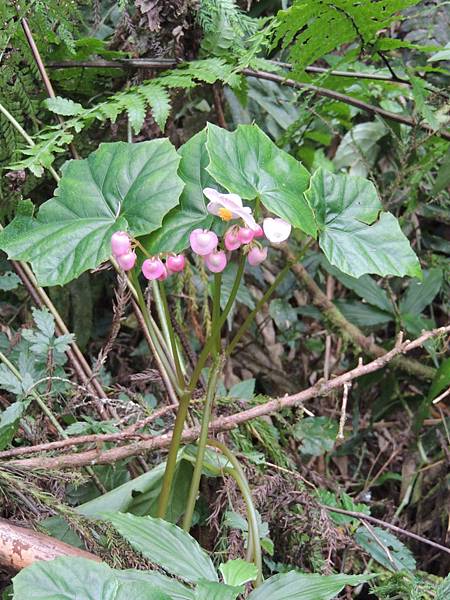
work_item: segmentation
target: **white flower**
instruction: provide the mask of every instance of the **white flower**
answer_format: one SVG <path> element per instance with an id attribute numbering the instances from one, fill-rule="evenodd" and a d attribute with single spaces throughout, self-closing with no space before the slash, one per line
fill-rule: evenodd
<path id="1" fill-rule="evenodd" d="M 244 207 L 240 196 L 236 194 L 227 194 L 221 193 L 212 188 L 204 188 L 203 193 L 210 201 L 206 209 L 212 214 L 218 216 L 224 221 L 229 221 L 233 219 L 242 219 L 247 226 L 253 230 L 257 230 L 258 226 L 254 218 L 250 207 Z"/>
<path id="2" fill-rule="evenodd" d="M 275 243 L 280 243 L 288 239 L 292 229 L 291 225 L 280 218 L 265 218 L 263 222 L 263 230 L 266 237 L 270 242 Z"/>

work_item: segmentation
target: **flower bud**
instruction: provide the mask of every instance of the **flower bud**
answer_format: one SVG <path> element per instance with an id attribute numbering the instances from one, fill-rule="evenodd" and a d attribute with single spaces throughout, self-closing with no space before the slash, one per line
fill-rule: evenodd
<path id="1" fill-rule="evenodd" d="M 210 271 L 214 273 L 218 273 L 222 272 L 225 268 L 227 264 L 227 260 L 226 255 L 224 251 L 220 250 L 221 251 L 216 251 L 209 254 L 205 256 L 205 263 L 207 267 Z"/>
<path id="2" fill-rule="evenodd" d="M 149 280 L 154 280 L 164 275 L 166 269 L 163 263 L 158 257 L 154 257 L 145 260 L 142 265 L 142 272 L 145 278 Z"/>
<path id="3" fill-rule="evenodd" d="M 289 236 L 291 232 L 291 225 L 280 218 L 265 218 L 263 222 L 263 227 L 264 233 L 268 240 L 274 243 L 280 243 L 286 240 Z"/>
<path id="4" fill-rule="evenodd" d="M 117 257 L 127 254 L 131 251 L 131 243 L 130 238 L 127 232 L 123 231 L 118 231 L 113 233 L 111 237 L 111 247 L 113 255 Z"/>
<path id="5" fill-rule="evenodd" d="M 254 239 L 256 239 L 264 237 L 264 232 L 261 226 L 259 225 L 257 225 L 257 229 L 253 231 L 254 237 Z"/>
<path id="6" fill-rule="evenodd" d="M 241 246 L 241 242 L 238 238 L 238 232 L 235 227 L 231 227 L 233 228 L 228 229 L 224 236 L 224 245 L 228 251 L 233 251 Z"/>
<path id="7" fill-rule="evenodd" d="M 217 235 L 213 232 L 205 229 L 196 229 L 190 233 L 190 245 L 194 253 L 204 257 L 214 251 L 217 247 L 218 241 Z"/>
<path id="8" fill-rule="evenodd" d="M 256 266 L 263 262 L 267 257 L 268 251 L 267 247 L 262 248 L 258 246 L 253 246 L 250 250 L 247 256 L 248 257 L 248 261 L 251 266 Z"/>
<path id="9" fill-rule="evenodd" d="M 242 244 L 247 244 L 251 242 L 253 240 L 254 236 L 254 231 L 247 227 L 240 227 L 238 231 L 237 237 Z"/>
<path id="10" fill-rule="evenodd" d="M 181 255 L 171 255 L 167 257 L 166 261 L 166 265 L 169 271 L 174 273 L 183 271 L 185 267 L 185 259 L 184 255 L 180 254 Z"/>
<path id="11" fill-rule="evenodd" d="M 167 279 L 170 274 L 170 271 L 165 267 L 167 266 L 163 265 L 164 270 L 161 275 L 157 278 L 158 280 L 159 281 L 163 281 Z"/>
<path id="12" fill-rule="evenodd" d="M 125 271 L 128 271 L 132 269 L 135 265 L 137 257 L 134 251 L 131 251 L 116 257 L 117 262 L 120 267 Z"/>

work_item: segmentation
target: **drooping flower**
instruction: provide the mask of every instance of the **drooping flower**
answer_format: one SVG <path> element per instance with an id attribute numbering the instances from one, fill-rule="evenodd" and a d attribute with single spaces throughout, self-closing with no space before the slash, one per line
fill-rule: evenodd
<path id="1" fill-rule="evenodd" d="M 158 257 L 153 257 L 145 260 L 142 265 L 142 272 L 145 278 L 149 280 L 153 280 L 157 279 L 163 275 L 167 271 L 163 263 Z"/>
<path id="2" fill-rule="evenodd" d="M 212 188 L 204 188 L 203 193 L 210 201 L 206 209 L 212 214 L 218 216 L 224 221 L 241 218 L 248 227 L 253 230 L 257 228 L 257 224 L 254 218 L 250 207 L 244 207 L 240 196 L 236 194 L 227 194 L 221 193 Z"/>
<path id="3" fill-rule="evenodd" d="M 292 228 L 290 224 L 280 218 L 265 218 L 263 222 L 263 229 L 264 233 L 268 240 L 274 243 L 280 243 L 286 240 L 289 236 Z"/>
<path id="4" fill-rule="evenodd" d="M 158 279 L 158 281 L 163 281 L 167 279 L 170 273 L 166 266 L 164 265 L 163 264 L 163 269 L 164 269 L 160 276 L 156 279 Z"/>
<path id="5" fill-rule="evenodd" d="M 118 264 L 124 271 L 128 271 L 132 269 L 135 265 L 137 257 L 134 251 L 130 251 L 122 255 L 117 256 L 116 254 L 116 259 Z"/>
<path id="6" fill-rule="evenodd" d="M 267 247 L 262 248 L 258 246 L 253 246 L 250 250 L 247 256 L 248 257 L 248 261 L 251 266 L 256 266 L 263 262 L 267 257 L 268 251 Z"/>
<path id="7" fill-rule="evenodd" d="M 185 259 L 184 255 L 180 254 L 181 255 L 171 255 L 167 257 L 166 262 L 166 266 L 169 271 L 174 273 L 183 271 L 185 264 Z"/>
<path id="8" fill-rule="evenodd" d="M 238 237 L 238 231 L 235 227 L 231 227 L 233 228 L 228 229 L 224 236 L 224 243 L 225 247 L 228 251 L 232 251 L 237 249 L 241 246 L 241 242 Z"/>
<path id="9" fill-rule="evenodd" d="M 251 242 L 253 240 L 254 236 L 254 231 L 248 227 L 240 227 L 238 231 L 238 237 L 239 241 L 243 244 L 247 244 Z"/>
<path id="10" fill-rule="evenodd" d="M 129 236 L 127 232 L 123 231 L 118 231 L 113 233 L 111 237 L 111 247 L 113 255 L 117 257 L 127 254 L 131 251 L 131 241 Z"/>
<path id="11" fill-rule="evenodd" d="M 254 232 L 254 239 L 256 239 L 264 237 L 264 232 L 261 226 L 258 223 L 257 228 Z"/>
<path id="12" fill-rule="evenodd" d="M 217 247 L 218 241 L 217 235 L 213 232 L 205 229 L 196 229 L 191 232 L 189 240 L 190 240 L 190 245 L 193 251 L 200 256 L 204 256 L 209 254 L 214 251 Z"/>
<path id="13" fill-rule="evenodd" d="M 222 250 L 218 250 L 220 251 L 215 251 L 205 256 L 205 263 L 207 267 L 210 271 L 214 273 L 218 273 L 222 272 L 225 268 L 227 264 L 227 260 L 225 252 Z"/>

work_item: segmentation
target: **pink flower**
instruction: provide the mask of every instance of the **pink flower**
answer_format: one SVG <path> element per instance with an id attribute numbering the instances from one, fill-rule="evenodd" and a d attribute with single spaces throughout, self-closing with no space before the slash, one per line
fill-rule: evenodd
<path id="1" fill-rule="evenodd" d="M 113 256 L 118 257 L 127 254 L 131 251 L 131 243 L 130 238 L 127 232 L 123 231 L 118 231 L 113 233 L 111 237 L 111 245 Z"/>
<path id="2" fill-rule="evenodd" d="M 145 278 L 149 280 L 154 280 L 164 275 L 166 269 L 164 265 L 160 259 L 156 257 L 154 257 L 145 260 L 142 265 L 142 272 Z"/>
<path id="3" fill-rule="evenodd" d="M 165 265 L 163 265 L 163 269 L 164 269 L 160 276 L 156 279 L 158 279 L 158 281 L 163 281 L 167 279 L 170 273 L 168 269 L 167 269 Z"/>
<path id="4" fill-rule="evenodd" d="M 265 218 L 263 222 L 263 227 L 264 233 L 268 240 L 274 243 L 280 243 L 286 240 L 289 236 L 291 232 L 291 225 L 280 218 Z"/>
<path id="5" fill-rule="evenodd" d="M 185 257 L 181 254 L 179 255 L 173 255 L 169 256 L 166 260 L 166 265 L 169 271 L 174 273 L 183 271 L 185 267 Z"/>
<path id="6" fill-rule="evenodd" d="M 258 226 L 254 218 L 250 207 L 244 207 L 240 196 L 236 194 L 227 194 L 221 193 L 212 188 L 204 188 L 203 193 L 210 201 L 206 209 L 212 214 L 218 216 L 225 221 L 241 218 L 248 227 L 253 230 Z"/>
<path id="7" fill-rule="evenodd" d="M 251 266 L 256 266 L 263 262 L 267 257 L 268 251 L 267 247 L 261 248 L 259 246 L 255 246 L 251 248 L 248 254 L 248 261 Z"/>
<path id="8" fill-rule="evenodd" d="M 225 268 L 227 264 L 227 259 L 224 251 L 220 250 L 221 251 L 215 251 L 205 256 L 205 263 L 207 267 L 210 271 L 214 273 L 218 273 L 222 272 Z"/>
<path id="9" fill-rule="evenodd" d="M 254 231 L 251 229 L 247 227 L 240 227 L 238 231 L 238 237 L 239 241 L 243 244 L 247 244 L 249 243 L 253 240 L 254 236 Z"/>
<path id="10" fill-rule="evenodd" d="M 134 251 L 128 251 L 130 252 L 116 256 L 117 263 L 124 271 L 128 271 L 132 269 L 135 265 L 137 257 Z"/>
<path id="11" fill-rule="evenodd" d="M 257 229 L 254 232 L 254 239 L 260 238 L 264 237 L 264 232 L 261 226 L 259 225 L 257 225 Z"/>
<path id="12" fill-rule="evenodd" d="M 238 237 L 238 232 L 235 227 L 231 227 L 233 228 L 228 229 L 224 236 L 224 242 L 225 246 L 228 251 L 233 251 L 241 246 L 241 242 Z"/>
<path id="13" fill-rule="evenodd" d="M 190 245 L 193 251 L 200 256 L 204 256 L 209 254 L 215 250 L 217 246 L 218 242 L 217 236 L 214 232 L 203 229 L 196 229 L 191 232 L 189 240 L 190 240 Z"/>

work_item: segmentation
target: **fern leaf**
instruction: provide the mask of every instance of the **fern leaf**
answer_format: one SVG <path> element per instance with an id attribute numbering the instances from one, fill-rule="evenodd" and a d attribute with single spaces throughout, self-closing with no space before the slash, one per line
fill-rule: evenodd
<path id="1" fill-rule="evenodd" d="M 146 114 L 146 107 L 145 100 L 139 94 L 133 93 L 135 94 L 128 94 L 124 97 L 123 102 L 124 107 L 127 113 L 133 132 L 137 135 L 140 131 L 142 127 Z"/>
<path id="2" fill-rule="evenodd" d="M 169 93 L 162 87 L 154 83 L 149 83 L 141 86 L 138 90 L 148 103 L 152 111 L 153 118 L 161 130 L 163 132 L 169 115 L 171 106 Z"/>

